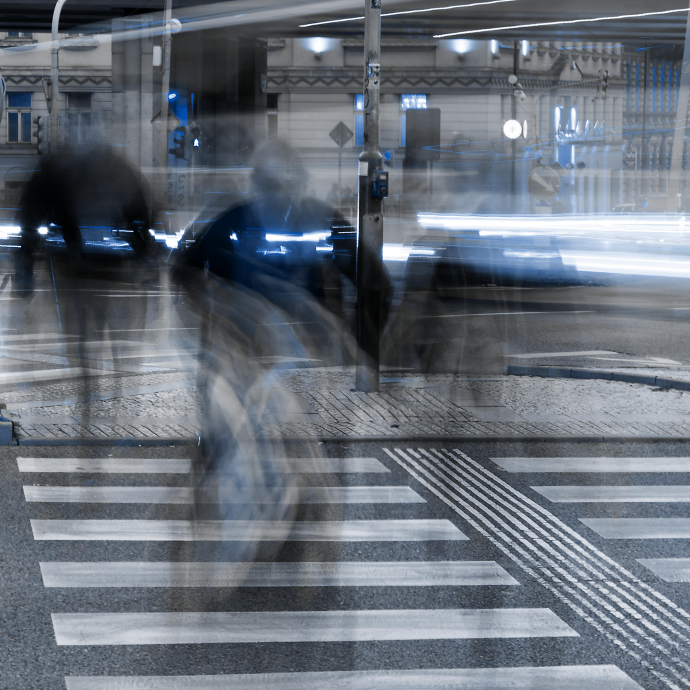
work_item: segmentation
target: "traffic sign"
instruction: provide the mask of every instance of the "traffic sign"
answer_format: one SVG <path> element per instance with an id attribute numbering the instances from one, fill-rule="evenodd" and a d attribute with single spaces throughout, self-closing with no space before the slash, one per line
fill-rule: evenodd
<path id="1" fill-rule="evenodd" d="M 544 166 L 540 166 L 531 170 L 528 176 L 527 183 L 528 190 L 537 200 L 546 200 L 555 196 L 558 192 L 560 188 L 560 177 L 556 171 L 552 168 Z"/>
<path id="2" fill-rule="evenodd" d="M 334 128 L 329 134 L 332 140 L 341 148 L 350 141 L 354 135 L 352 131 L 341 121 Z"/>

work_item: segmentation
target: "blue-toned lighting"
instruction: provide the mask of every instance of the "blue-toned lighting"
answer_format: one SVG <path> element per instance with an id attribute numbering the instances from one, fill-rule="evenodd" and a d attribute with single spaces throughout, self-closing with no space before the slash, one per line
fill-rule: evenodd
<path id="1" fill-rule="evenodd" d="M 177 93 L 173 92 L 170 92 L 168 96 L 168 97 L 169 100 L 173 100 L 177 98 Z"/>
<path id="2" fill-rule="evenodd" d="M 459 54 L 464 54 L 470 51 L 472 47 L 472 41 L 467 39 L 456 39 L 449 42 L 450 49 Z"/>
<path id="3" fill-rule="evenodd" d="M 306 40 L 306 44 L 309 50 L 316 54 L 320 54 L 326 51 L 331 47 L 332 39 L 321 37 L 313 37 Z"/>

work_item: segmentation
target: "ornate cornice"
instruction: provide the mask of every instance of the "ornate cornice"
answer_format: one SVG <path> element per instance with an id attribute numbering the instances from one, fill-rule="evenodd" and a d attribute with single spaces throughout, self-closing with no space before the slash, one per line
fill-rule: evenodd
<path id="1" fill-rule="evenodd" d="M 61 87 L 77 88 L 77 90 L 110 90 L 112 86 L 112 77 L 104 75 L 66 75 L 59 78 L 59 82 Z M 3 73 L 3 76 L 8 87 L 17 86 L 25 87 L 29 86 L 42 87 L 42 79 L 47 77 L 47 75 L 15 75 Z"/>
<path id="2" fill-rule="evenodd" d="M 468 74 L 451 70 L 417 71 L 408 70 L 404 71 L 383 71 L 380 90 L 384 93 L 398 93 L 406 91 L 437 92 L 460 91 L 478 89 L 495 91 L 501 93 L 512 93 L 512 88 L 505 75 L 498 76 L 489 74 Z M 356 92 L 362 88 L 362 70 L 329 69 L 325 70 L 274 69 L 268 71 L 267 91 L 274 92 L 326 90 Z M 521 77 L 521 83 L 527 93 L 538 92 L 558 84 L 552 79 Z M 596 92 L 596 83 L 581 84 L 577 82 L 563 82 L 559 85 L 566 92 Z M 609 92 L 616 92 L 625 90 L 625 83 L 622 79 L 620 83 L 609 82 Z"/>
<path id="3" fill-rule="evenodd" d="M 436 49 L 438 45 L 438 41 L 434 39 L 381 39 L 381 50 L 402 48 L 409 49 L 429 50 Z M 342 47 L 346 49 L 355 49 L 363 51 L 364 45 L 363 39 L 342 39 Z"/>

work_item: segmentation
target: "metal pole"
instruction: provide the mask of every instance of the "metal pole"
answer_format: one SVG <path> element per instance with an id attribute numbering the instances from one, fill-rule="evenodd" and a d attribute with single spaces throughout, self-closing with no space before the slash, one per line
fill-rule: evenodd
<path id="1" fill-rule="evenodd" d="M 383 233 L 382 200 L 373 196 L 372 189 L 378 171 L 382 166 L 382 158 L 379 148 L 381 11 L 381 0 L 365 0 L 364 110 L 363 151 L 359 159 L 357 270 L 357 304 L 356 333 L 359 346 L 357 358 L 355 388 L 364 392 L 377 392 L 379 388 L 379 352 L 381 329 L 381 313 L 384 285 L 382 257 Z"/>
<path id="2" fill-rule="evenodd" d="M 517 211 L 517 191 L 516 168 L 517 146 L 517 139 L 512 139 L 511 144 L 511 200 L 515 211 Z M 519 66 L 519 42 L 514 40 L 513 63 L 513 73 L 517 78 Z M 517 120 L 517 92 L 514 86 L 512 95 L 511 112 L 511 119 Z"/>
<path id="3" fill-rule="evenodd" d="M 683 58 L 681 70 L 675 128 L 672 147 L 671 160 L 667 198 L 667 206 L 666 211 L 672 213 L 678 211 L 678 196 L 681 191 L 682 163 L 688 112 L 690 85 L 690 14 L 689 12 L 687 23 Z"/>
<path id="4" fill-rule="evenodd" d="M 649 46 L 645 45 L 644 74 L 642 122 L 642 156 L 643 170 L 648 170 L 648 157 L 647 134 L 646 120 L 647 102 L 647 83 Z M 643 191 L 647 192 L 647 180 L 646 176 L 643 176 Z"/>
<path id="5" fill-rule="evenodd" d="M 162 72 L 161 105 L 159 164 L 160 201 L 165 209 L 168 205 L 165 201 L 166 197 L 166 183 L 168 163 L 168 99 L 170 87 L 171 37 L 172 9 L 172 0 L 165 0 L 164 27 L 162 53 Z M 161 218 L 166 234 L 168 230 L 164 211 Z"/>
<path id="6" fill-rule="evenodd" d="M 51 37 L 52 41 L 51 56 L 51 94 L 49 150 L 53 153 L 57 153 L 58 143 L 58 128 L 59 82 L 58 48 L 56 44 L 58 37 L 58 30 L 61 11 L 66 0 L 58 0 L 54 9 L 52 21 L 52 32 Z"/>

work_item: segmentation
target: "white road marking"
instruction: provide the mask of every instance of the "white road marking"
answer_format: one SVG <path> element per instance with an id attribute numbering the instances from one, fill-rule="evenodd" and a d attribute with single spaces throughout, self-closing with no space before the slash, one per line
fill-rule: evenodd
<path id="1" fill-rule="evenodd" d="M 144 474 L 155 473 L 188 474 L 191 470 L 191 459 L 109 458 L 44 458 L 18 457 L 17 461 L 19 472 L 36 473 L 72 473 L 76 472 L 93 473 L 121 473 Z"/>
<path id="2" fill-rule="evenodd" d="M 615 503 L 626 502 L 690 502 L 690 485 L 645 486 L 617 485 L 604 485 L 602 486 L 532 486 L 531 488 L 553 502 L 558 503 L 589 502 L 611 502 Z"/>
<path id="3" fill-rule="evenodd" d="M 14 372 L 8 372 L 0 373 L 0 384 L 18 383 L 24 383 L 34 381 L 40 381 L 57 380 L 87 376 L 112 376 L 114 371 L 107 371 L 96 369 L 86 369 L 75 367 L 68 367 L 45 370 L 26 370 Z M 46 418 L 47 423 L 50 423 L 48 418 Z"/>
<path id="4" fill-rule="evenodd" d="M 558 310 L 556 311 L 533 311 L 511 312 L 481 313 L 450 314 L 429 316 L 426 318 L 460 318 L 476 316 L 523 315 L 556 314 L 570 314 L 595 313 L 590 310 Z"/>
<path id="5" fill-rule="evenodd" d="M 573 666 L 446 669 L 314 672 L 259 674 L 180 676 L 157 676 L 139 677 L 127 676 L 65 677 L 67 690 L 325 690 L 330 688 L 340 690 L 562 690 L 644 690 L 615 665 L 578 665 Z"/>
<path id="6" fill-rule="evenodd" d="M 610 539 L 690 539 L 690 518 L 580 518 L 581 522 L 604 538 Z"/>
<path id="7" fill-rule="evenodd" d="M 0 343 L 4 343 L 5 341 L 44 340 L 57 340 L 61 341 L 67 338 L 77 339 L 81 339 L 83 336 L 58 333 L 42 333 L 38 334 L 10 334 L 12 335 L 3 334 L 0 338 Z"/>
<path id="8" fill-rule="evenodd" d="M 115 645 L 312 642 L 460 639 L 474 639 L 580 637 L 577 633 L 550 610 L 542 608 L 515 608 L 511 609 L 476 609 L 386 610 L 202 613 L 98 613 L 52 614 L 57 645 Z"/>
<path id="9" fill-rule="evenodd" d="M 595 350 L 591 350 L 589 351 L 556 352 L 547 352 L 523 354 L 518 354 L 506 355 L 506 357 L 517 358 L 535 358 L 556 357 L 579 356 L 587 356 L 607 354 L 615 355 L 620 353 L 611 351 Z"/>
<path id="10" fill-rule="evenodd" d="M 467 540 L 466 536 L 448 520 L 364 520 L 319 522 L 299 521 L 289 524 L 278 521 L 215 521 L 155 520 L 30 520 L 35 540 L 140 541 L 268 541 L 285 538 L 285 530 L 289 530 L 288 539 L 292 541 L 328 541 L 347 542 L 370 541 L 394 541 Z"/>
<path id="11" fill-rule="evenodd" d="M 387 454 L 554 596 L 631 658 L 645 667 L 664 685 L 675 690 L 690 683 L 690 664 L 677 657 L 690 643 L 690 615 L 665 596 L 636 577 L 551 513 L 460 451 L 395 450 L 383 449 Z"/>
<path id="12" fill-rule="evenodd" d="M 188 474 L 191 469 L 191 460 L 181 459 L 91 458 L 39 458 L 17 457 L 19 472 L 49 473 L 60 472 L 111 473 L 161 473 Z M 357 458 L 290 458 L 290 471 L 301 473 L 391 473 L 377 458 L 361 457 Z M 276 469 L 280 469 L 280 463 L 276 463 Z"/>
<path id="13" fill-rule="evenodd" d="M 690 558 L 656 558 L 654 559 L 636 559 L 639 563 L 651 570 L 659 577 L 666 582 L 681 583 L 690 583 Z"/>
<path id="14" fill-rule="evenodd" d="M 563 457 L 561 458 L 492 458 L 493 462 L 506 471 L 514 473 L 519 472 L 537 473 L 542 472 L 552 472 L 587 473 L 591 472 L 608 473 L 659 473 L 690 472 L 690 457 L 641 458 L 611 457 Z"/>
<path id="15" fill-rule="evenodd" d="M 195 331 L 200 329 L 197 327 L 166 327 L 162 328 L 146 328 L 124 329 L 107 329 L 95 331 L 98 332 L 104 333 L 125 332 L 141 332 L 166 331 L 189 330 Z"/>
<path id="16" fill-rule="evenodd" d="M 374 562 L 267 562 L 245 563 L 210 562 L 50 562 L 40 563 L 44 587 L 227 587 L 309 587 L 320 586 L 351 587 L 368 586 L 387 587 L 410 586 L 455 586 L 520 585 L 504 568 L 492 561 Z"/>
<path id="17" fill-rule="evenodd" d="M 23 486 L 26 502 L 101 503 L 188 504 L 194 503 L 194 497 L 192 488 L 146 487 L 97 487 Z M 313 487 L 305 490 L 300 498 L 301 503 L 317 504 L 322 503 L 331 504 L 401 504 L 426 503 L 425 499 L 408 486 L 363 486 L 361 487 Z"/>

